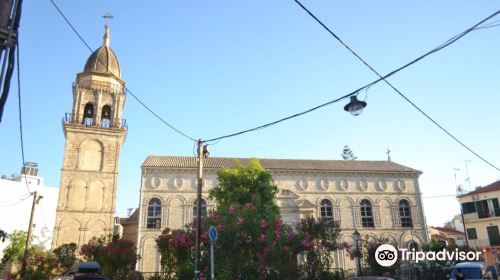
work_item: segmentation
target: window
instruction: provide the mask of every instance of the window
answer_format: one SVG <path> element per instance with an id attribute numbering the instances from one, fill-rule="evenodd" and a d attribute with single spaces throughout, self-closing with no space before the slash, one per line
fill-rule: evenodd
<path id="1" fill-rule="evenodd" d="M 413 223 L 412 222 L 410 205 L 408 201 L 406 200 L 401 200 L 399 204 L 399 211 L 401 227 L 413 227 Z"/>
<path id="2" fill-rule="evenodd" d="M 466 230 L 467 236 L 469 240 L 475 240 L 477 239 L 477 235 L 476 230 L 475 228 L 467 228 Z"/>
<path id="3" fill-rule="evenodd" d="M 462 208 L 463 214 L 467 214 L 476 212 L 476 208 L 474 202 L 465 202 L 467 203 L 462 203 Z"/>
<path id="4" fill-rule="evenodd" d="M 488 226 L 487 228 L 487 232 L 490 245 L 491 246 L 500 246 L 500 233 L 498 227 L 499 226 Z"/>
<path id="5" fill-rule="evenodd" d="M 154 198 L 149 201 L 148 205 L 147 220 L 147 228 L 161 228 L 161 202 L 158 198 Z"/>
<path id="6" fill-rule="evenodd" d="M 204 218 L 207 216 L 207 212 L 206 203 L 205 199 L 202 199 L 201 202 L 201 217 Z M 194 202 L 193 211 L 193 220 L 196 220 L 197 216 L 197 198 Z"/>
<path id="7" fill-rule="evenodd" d="M 91 103 L 87 103 L 84 108 L 83 117 L 83 124 L 86 126 L 92 126 L 94 123 L 94 107 Z"/>
<path id="8" fill-rule="evenodd" d="M 362 200 L 360 204 L 361 218 L 362 226 L 365 227 L 374 227 L 374 222 L 372 209 L 372 205 L 370 201 L 365 199 L 363 200 Z"/>
<path id="9" fill-rule="evenodd" d="M 320 206 L 320 218 L 326 220 L 332 220 L 333 218 L 333 214 L 332 203 L 329 199 L 325 199 L 321 201 Z"/>
<path id="10" fill-rule="evenodd" d="M 110 126 L 111 110 L 110 106 L 106 105 L 104 105 L 102 109 L 101 118 L 101 127 L 105 128 L 109 128 Z"/>
<path id="11" fill-rule="evenodd" d="M 479 219 L 500 216 L 500 208 L 497 197 L 493 199 L 480 200 L 475 202 L 463 203 L 462 205 L 464 213 L 465 214 L 476 212 Z"/>

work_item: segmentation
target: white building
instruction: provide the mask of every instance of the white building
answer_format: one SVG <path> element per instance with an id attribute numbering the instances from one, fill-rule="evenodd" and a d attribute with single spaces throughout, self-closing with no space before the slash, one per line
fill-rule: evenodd
<path id="1" fill-rule="evenodd" d="M 43 197 L 36 206 L 33 224 L 33 234 L 34 236 L 33 245 L 40 245 L 50 250 L 52 234 L 52 230 L 54 226 L 55 213 L 57 202 L 58 189 L 54 187 L 45 186 L 43 177 L 38 176 L 38 167 L 36 163 L 26 163 L 21 171 L 21 175 L 14 174 L 9 177 L 3 175 L 0 180 L 0 193 L 2 194 L 0 200 L 0 209 L 2 214 L 0 216 L 0 229 L 10 234 L 14 231 L 27 231 L 30 217 L 33 200 L 33 196 L 28 190 L 28 187 L 31 192 L 37 191 L 39 195 Z M 3 255 L 3 250 L 9 243 L 8 239 L 0 244 L 0 255 Z"/>
<path id="2" fill-rule="evenodd" d="M 418 178 L 422 172 L 390 161 L 311 160 L 261 159 L 260 163 L 273 174 L 273 179 L 279 190 L 276 200 L 284 222 L 294 224 L 307 216 L 330 219 L 339 222 L 342 231 L 338 241 L 353 244 L 353 232 L 358 229 L 364 242 L 384 240 L 402 247 L 407 247 L 414 242 L 420 245 L 428 242 L 426 225 L 422 207 Z M 145 272 L 160 271 L 159 255 L 154 241 L 164 228 L 177 229 L 192 221 L 196 198 L 196 159 L 192 157 L 162 156 L 149 156 L 142 165 L 142 177 L 140 207 L 125 223 L 130 228 L 139 229 L 128 237 L 134 235 L 141 258 L 138 263 L 138 270 Z M 233 167 L 236 162 L 246 165 L 250 159 L 241 158 L 208 157 L 204 162 L 204 171 L 203 208 L 205 213 L 214 207 L 214 202 L 208 199 L 208 191 L 217 185 L 217 172 L 220 168 Z M 339 268 L 354 268 L 354 262 L 349 259 L 343 251 L 337 251 L 333 266 Z"/>

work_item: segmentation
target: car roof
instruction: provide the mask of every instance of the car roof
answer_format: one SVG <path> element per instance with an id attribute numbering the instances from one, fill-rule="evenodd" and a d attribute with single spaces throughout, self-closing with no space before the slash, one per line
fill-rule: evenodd
<path id="1" fill-rule="evenodd" d="M 481 268 L 485 267 L 484 263 L 480 262 L 463 262 L 455 265 L 454 268 Z"/>

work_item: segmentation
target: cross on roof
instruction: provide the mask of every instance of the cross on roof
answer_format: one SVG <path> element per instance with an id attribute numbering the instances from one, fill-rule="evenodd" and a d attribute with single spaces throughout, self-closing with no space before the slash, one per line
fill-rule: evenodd
<path id="1" fill-rule="evenodd" d="M 109 20 L 114 18 L 110 12 L 107 12 L 106 14 L 102 16 L 102 17 L 106 19 L 106 25 L 109 25 Z"/>

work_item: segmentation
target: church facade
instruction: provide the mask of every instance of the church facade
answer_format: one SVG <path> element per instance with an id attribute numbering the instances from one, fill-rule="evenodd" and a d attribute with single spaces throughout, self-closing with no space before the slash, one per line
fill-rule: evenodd
<path id="1" fill-rule="evenodd" d="M 420 244 L 427 243 L 427 233 L 418 180 L 420 171 L 389 161 L 313 160 L 260 159 L 260 163 L 273 174 L 273 179 L 279 190 L 276 200 L 284 223 L 295 224 L 308 215 L 317 218 L 333 219 L 338 222 L 342 230 L 339 241 L 354 245 L 353 234 L 356 229 L 361 233 L 363 242 L 374 241 L 382 239 L 406 247 L 413 242 Z M 164 228 L 179 229 L 191 222 L 195 216 L 197 171 L 195 157 L 159 156 L 149 156 L 142 165 L 142 178 L 139 209 L 128 221 L 138 225 L 137 237 L 138 254 L 142 255 L 137 270 L 145 272 L 160 271 L 160 257 L 156 248 L 155 240 Z M 234 158 L 210 157 L 204 160 L 203 199 L 202 216 L 214 208 L 214 203 L 208 199 L 208 191 L 217 185 L 217 172 L 220 168 L 233 167 L 236 162 L 245 165 L 251 159 L 243 158 Z M 345 251 L 337 251 L 335 255 L 335 267 L 340 268 L 354 268 L 354 262 L 347 257 Z"/>
<path id="2" fill-rule="evenodd" d="M 53 249 L 63 244 L 74 242 L 80 246 L 93 237 L 112 234 L 114 226 L 115 206 L 120 149 L 125 139 L 127 130 L 126 124 L 122 117 L 123 108 L 125 100 L 124 82 L 121 78 L 121 74 L 119 64 L 115 54 L 109 46 L 110 38 L 108 25 L 106 24 L 103 45 L 93 52 L 86 62 L 83 72 L 77 74 L 76 80 L 73 84 L 73 101 L 72 112 L 65 115 L 63 119 L 63 128 L 66 141 L 65 146 L 55 224 L 52 242 Z"/>

